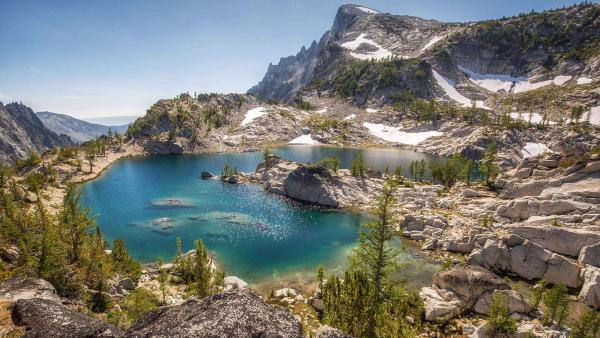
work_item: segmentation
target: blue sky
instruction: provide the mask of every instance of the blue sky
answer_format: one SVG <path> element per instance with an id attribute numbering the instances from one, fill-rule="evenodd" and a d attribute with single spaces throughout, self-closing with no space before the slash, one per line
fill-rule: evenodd
<path id="1" fill-rule="evenodd" d="M 142 115 L 148 107 L 158 99 L 172 97 L 181 92 L 244 92 L 261 79 L 270 62 L 277 63 L 280 57 L 296 53 L 301 47 L 320 37 L 332 24 L 337 8 L 348 1 L 326 0 L 230 0 L 226 1 L 156 0 L 115 1 L 111 0 L 59 1 L 0 0 L 0 47 L 0 101 L 21 101 L 37 111 L 46 110 L 68 114 L 80 118 L 123 115 Z M 523 12 L 553 8 L 574 3 L 564 0 L 399 0 L 393 1 L 365 0 L 359 3 L 383 12 L 418 16 L 446 21 L 470 21 L 507 16 Z"/>

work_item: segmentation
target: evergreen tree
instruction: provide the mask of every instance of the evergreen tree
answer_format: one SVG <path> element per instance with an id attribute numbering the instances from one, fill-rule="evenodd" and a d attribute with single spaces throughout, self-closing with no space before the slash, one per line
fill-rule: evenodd
<path id="1" fill-rule="evenodd" d="M 392 209 L 396 201 L 394 194 L 397 190 L 398 184 L 397 180 L 393 179 L 388 179 L 385 184 L 381 195 L 378 199 L 375 211 L 376 221 L 365 224 L 365 230 L 361 232 L 358 247 L 354 250 L 351 260 L 353 264 L 353 268 L 365 274 L 372 283 L 372 307 L 367 310 L 366 316 L 368 321 L 367 334 L 371 336 L 375 334 L 377 307 L 381 305 L 384 293 L 385 283 L 389 282 L 389 278 L 392 272 L 398 269 L 396 261 L 398 250 L 391 247 L 389 243 L 399 233 L 392 227 L 398 220 Z"/>
<path id="2" fill-rule="evenodd" d="M 567 289 L 565 285 L 559 283 L 550 289 L 545 292 L 543 296 L 543 300 L 546 307 L 546 311 L 543 320 L 544 325 L 549 325 L 556 321 L 559 325 L 568 315 L 568 305 L 568 296 Z"/>
<path id="3" fill-rule="evenodd" d="M 507 336 L 516 332 L 517 328 L 516 321 L 511 316 L 510 309 L 507 303 L 506 295 L 499 292 L 495 292 L 492 297 L 492 301 L 488 310 L 488 317 L 487 326 L 493 336 Z"/>
<path id="4" fill-rule="evenodd" d="M 193 277 L 194 277 L 196 293 L 199 298 L 203 298 L 209 295 L 210 291 L 210 285 L 212 277 L 211 268 L 211 261 L 209 257 L 206 249 L 202 240 L 196 240 L 195 243 L 196 254 L 195 255 L 195 262 L 193 272 Z"/>
<path id="5" fill-rule="evenodd" d="M 491 142 L 488 146 L 483 156 L 481 170 L 484 175 L 484 179 L 485 183 L 490 184 L 492 180 L 496 177 L 499 172 L 499 168 L 497 164 L 496 164 L 498 160 L 497 155 L 497 146 L 495 142 Z"/>
<path id="6" fill-rule="evenodd" d="M 600 336 L 600 316 L 597 310 L 589 310 L 584 313 L 574 325 L 573 324 L 571 335 L 572 338 L 595 338 Z"/>
<path id="7" fill-rule="evenodd" d="M 546 284 L 545 280 L 542 280 L 541 282 L 534 287 L 532 295 L 532 304 L 534 309 L 537 310 L 542 299 L 545 290 Z"/>
<path id="8" fill-rule="evenodd" d="M 416 163 L 416 172 L 419 179 L 419 181 L 423 181 L 423 179 L 426 169 L 424 158 Z"/>
<path id="9" fill-rule="evenodd" d="M 364 158 L 362 152 L 360 152 L 352 163 L 351 170 L 352 175 L 355 177 L 364 177 Z"/>
<path id="10" fill-rule="evenodd" d="M 160 287 L 162 298 L 161 304 L 166 304 L 166 292 L 168 280 L 168 274 L 167 270 L 163 267 L 163 263 L 162 258 L 158 257 L 158 280 Z"/>
<path id="11" fill-rule="evenodd" d="M 177 249 L 176 253 L 175 262 L 178 262 L 181 258 L 183 254 L 182 251 L 182 242 L 179 236 L 178 238 L 177 236 L 176 241 L 176 245 Z"/>
<path id="12" fill-rule="evenodd" d="M 81 257 L 81 252 L 88 230 L 93 224 L 93 220 L 89 218 L 87 211 L 82 210 L 80 206 L 80 194 L 73 185 L 68 185 L 63 201 L 63 207 L 59 215 L 63 238 L 70 243 L 70 259 L 72 263 L 77 263 Z"/>
<path id="13" fill-rule="evenodd" d="M 272 164 L 271 163 L 270 157 L 272 154 L 269 149 L 270 148 L 265 148 L 263 151 L 263 161 L 265 162 L 265 166 L 266 168 L 270 168 Z"/>

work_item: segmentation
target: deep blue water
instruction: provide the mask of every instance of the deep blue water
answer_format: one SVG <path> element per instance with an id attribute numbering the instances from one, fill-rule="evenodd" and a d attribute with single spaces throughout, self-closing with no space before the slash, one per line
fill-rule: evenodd
<path id="1" fill-rule="evenodd" d="M 155 261 L 159 257 L 171 261 L 176 251 L 176 238 L 180 236 L 185 251 L 192 249 L 194 240 L 201 239 L 229 275 L 236 275 L 250 282 L 274 278 L 298 271 L 313 271 L 318 264 L 325 264 L 333 273 L 345 268 L 348 253 L 356 243 L 361 222 L 365 221 L 366 216 L 348 212 L 307 207 L 265 192 L 260 185 L 228 185 L 216 180 L 200 180 L 199 172 L 207 170 L 218 174 L 226 163 L 246 172 L 252 172 L 263 156 L 259 153 L 223 154 L 152 156 L 121 160 L 113 165 L 97 179 L 81 185 L 82 202 L 97 219 L 106 238 L 111 242 L 118 237 L 123 239 L 133 257 L 143 262 Z M 314 162 L 327 156 L 336 155 L 342 160 L 342 167 L 348 168 L 359 150 L 355 149 L 326 147 L 292 146 L 272 150 L 281 157 L 303 162 Z M 407 168 L 410 161 L 430 157 L 424 154 L 395 150 L 363 150 L 367 164 L 379 169 L 388 166 L 393 169 L 398 163 Z M 163 205 L 167 199 L 177 200 L 179 205 Z"/>

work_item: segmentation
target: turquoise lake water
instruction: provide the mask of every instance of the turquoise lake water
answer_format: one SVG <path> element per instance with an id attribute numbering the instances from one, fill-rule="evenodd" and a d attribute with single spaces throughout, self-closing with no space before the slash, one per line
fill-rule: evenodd
<path id="1" fill-rule="evenodd" d="M 121 160 L 113 165 L 97 179 L 81 185 L 82 203 L 95 215 L 107 240 L 123 239 L 131 255 L 142 262 L 151 262 L 160 257 L 167 261 L 172 259 L 176 251 L 176 238 L 180 236 L 185 251 L 192 249 L 194 240 L 201 238 L 228 275 L 235 275 L 249 282 L 257 282 L 269 279 L 276 279 L 288 274 L 300 271 L 313 271 L 318 264 L 324 264 L 330 272 L 340 272 L 346 267 L 348 254 L 356 244 L 361 223 L 367 219 L 364 215 L 342 211 L 307 206 L 267 193 L 258 185 L 228 185 L 216 180 L 200 180 L 199 175 L 202 170 L 218 174 L 226 163 L 246 172 L 253 172 L 262 158 L 261 153 L 152 156 Z M 360 150 L 346 148 L 299 146 L 276 148 L 273 152 L 284 158 L 302 162 L 314 162 L 328 156 L 337 155 L 342 161 L 342 167 L 347 169 Z M 370 150 L 362 150 L 367 164 L 375 168 L 394 167 L 399 164 L 406 168 L 411 160 L 430 159 L 426 154 L 395 150 Z M 402 259 L 416 264 L 418 271 L 410 271 L 418 276 L 425 269 L 433 269 L 417 261 L 408 253 Z"/>

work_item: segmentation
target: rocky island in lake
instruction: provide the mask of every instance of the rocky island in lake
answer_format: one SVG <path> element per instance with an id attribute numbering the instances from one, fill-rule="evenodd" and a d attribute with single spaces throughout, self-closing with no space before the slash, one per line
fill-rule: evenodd
<path id="1" fill-rule="evenodd" d="M 600 337 L 600 4 L 560 2 L 566 6 L 554 9 L 537 4 L 520 15 L 517 1 L 506 1 L 503 9 L 481 2 L 493 19 L 452 12 L 446 3 L 434 8 L 414 3 L 435 18 L 450 17 L 452 22 L 382 12 L 367 5 L 343 4 L 322 21 L 332 4 L 247 4 L 145 3 L 143 9 L 128 2 L 109 8 L 106 3 L 91 1 L 87 10 L 78 5 L 0 3 L 8 15 L 2 26 L 12 33 L 0 37 L 6 48 L 5 86 L 0 91 L 0 138 L 0 337 L 493 337 Z M 272 65 L 272 46 L 307 38 L 308 25 L 324 25 L 322 37 Z M 260 81 L 239 92 L 239 82 L 251 77 L 257 59 L 269 66 Z M 209 91 L 238 91 L 227 94 L 193 92 L 195 87 Z M 98 111 L 112 116 L 99 120 Z"/>

